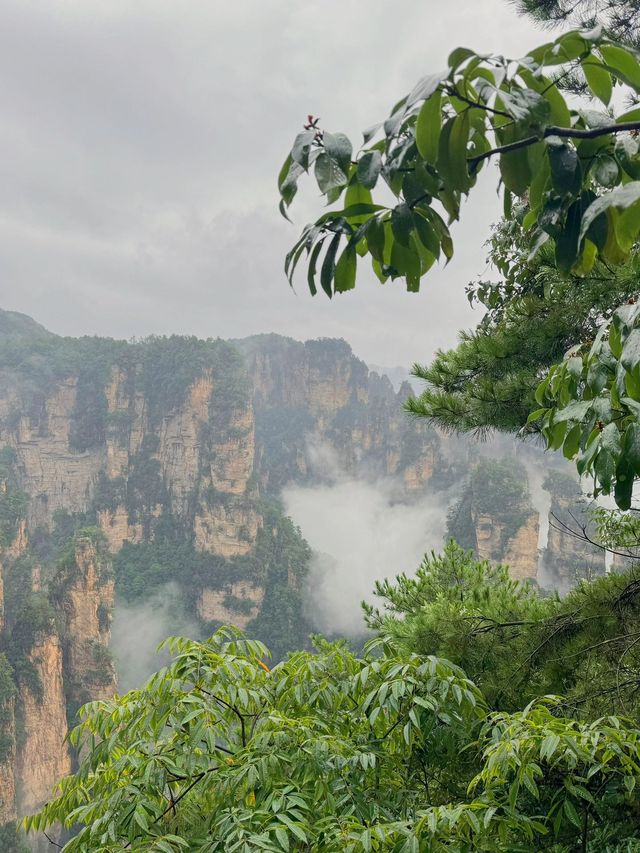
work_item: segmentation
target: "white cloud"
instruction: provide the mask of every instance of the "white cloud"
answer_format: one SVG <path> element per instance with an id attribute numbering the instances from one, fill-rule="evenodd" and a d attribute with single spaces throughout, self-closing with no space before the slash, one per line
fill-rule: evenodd
<path id="1" fill-rule="evenodd" d="M 403 294 L 399 285 L 382 288 L 366 276 L 357 292 L 332 301 L 309 298 L 301 282 L 299 297 L 291 295 L 281 271 L 283 255 L 296 233 L 275 211 L 275 176 L 295 132 L 308 112 L 321 115 L 326 126 L 358 136 L 361 128 L 384 116 L 395 99 L 424 72 L 442 66 L 450 49 L 463 42 L 479 49 L 521 53 L 541 36 L 503 0 L 438 4 L 413 0 L 318 0 L 301 4 L 285 0 L 193 1 L 143 0 L 134 4 L 120 0 L 45 2 L 10 0 L 4 4 L 0 48 L 3 101 L 0 121 L 2 198 L 0 202 L 0 306 L 29 313 L 56 331 L 69 334 L 97 333 L 125 337 L 159 331 L 229 336 L 272 330 L 296 336 L 346 336 L 360 355 L 380 363 L 404 363 L 427 358 L 436 346 L 452 344 L 458 326 L 473 323 L 463 292 L 465 282 L 483 267 L 482 241 L 498 212 L 492 179 L 478 189 L 458 230 L 457 257 L 446 271 L 433 273 L 420 296 Z M 293 213 L 302 224 L 318 200 L 309 190 Z"/>

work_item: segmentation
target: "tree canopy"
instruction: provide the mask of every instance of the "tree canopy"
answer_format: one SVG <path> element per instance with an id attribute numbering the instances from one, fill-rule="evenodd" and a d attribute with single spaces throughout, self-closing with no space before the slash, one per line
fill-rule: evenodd
<path id="1" fill-rule="evenodd" d="M 306 251 L 308 287 L 315 295 L 317 267 L 321 287 L 329 297 L 355 288 L 358 258 L 369 257 L 380 282 L 401 277 L 413 292 L 438 259 L 450 260 L 454 249 L 448 225 L 459 217 L 462 200 L 474 187 L 479 172 L 493 157 L 498 160 L 506 221 L 517 223 L 519 257 L 499 318 L 467 339 L 452 356 L 441 354 L 432 368 L 415 371 L 436 385 L 408 407 L 453 429 L 474 429 L 526 420 L 554 448 L 576 461 L 579 472 L 594 475 L 595 492 L 613 493 L 620 508 L 629 508 L 634 479 L 639 476 L 640 348 L 636 344 L 636 310 L 616 307 L 599 281 L 603 269 L 610 271 L 628 262 L 640 229 L 640 107 L 615 115 L 614 86 L 636 96 L 640 90 L 640 58 L 632 47 L 610 40 L 599 26 L 589 31 L 570 31 L 515 61 L 458 48 L 449 55 L 447 70 L 426 76 L 394 106 L 388 119 L 364 132 L 365 145 L 355 157 L 348 137 L 321 130 L 312 116 L 296 139 L 279 176 L 281 210 L 285 216 L 302 174 L 312 169 L 319 189 L 331 205 L 343 197 L 343 208 L 329 211 L 307 226 L 285 260 L 289 282 Z M 577 106 L 561 92 L 561 79 L 578 71 L 584 75 L 589 103 Z M 527 292 L 526 265 L 538 264 L 537 293 Z M 525 325 L 533 314 L 533 347 L 521 346 L 529 333 L 520 330 L 524 311 Z M 393 201 L 372 197 L 383 181 Z M 571 357 L 553 365 L 566 345 L 574 347 Z M 630 283 L 614 274 L 618 293 Z M 554 267 L 551 276 L 544 276 L 543 257 Z M 479 295 L 490 300 L 500 293 L 490 289 Z M 507 248 L 503 265 L 515 266 Z M 610 317 L 612 321 L 595 333 L 594 327 Z"/>
<path id="2" fill-rule="evenodd" d="M 553 26 L 565 24 L 590 28 L 600 24 L 611 38 L 628 43 L 637 48 L 640 47 L 640 2 L 636 0 L 515 0 L 514 4 L 520 13 L 525 13 L 541 24 Z"/>
<path id="3" fill-rule="evenodd" d="M 586 715 L 575 716 L 576 707 L 585 709 L 583 676 L 621 651 L 598 638 L 612 626 L 589 617 L 607 611 L 606 579 L 563 606 L 557 598 L 543 599 L 530 587 L 508 580 L 505 568 L 479 563 L 452 543 L 441 557 L 426 558 L 415 580 L 401 577 L 378 588 L 393 616 L 369 614 L 370 623 L 384 632 L 358 657 L 343 644 L 319 641 L 316 653 L 296 652 L 269 671 L 264 645 L 223 628 L 204 643 L 175 639 L 168 641 L 176 659 L 138 691 L 86 706 L 71 739 L 81 755 L 78 771 L 60 782 L 55 798 L 25 824 L 33 831 L 60 823 L 76 833 L 63 847 L 65 853 L 216 851 L 333 851 L 414 853 L 448 851 L 614 851 L 632 850 L 639 841 L 637 815 L 640 808 L 640 731 L 631 719 L 612 713 L 635 695 L 629 684 L 591 686 Z M 628 581 L 616 578 L 621 614 L 615 630 L 632 630 L 637 603 Z M 574 673 L 570 699 L 542 695 Z M 437 649 L 465 662 L 485 689 L 484 693 L 456 663 L 432 654 Z M 626 640 L 630 667 L 635 665 L 630 633 Z"/>

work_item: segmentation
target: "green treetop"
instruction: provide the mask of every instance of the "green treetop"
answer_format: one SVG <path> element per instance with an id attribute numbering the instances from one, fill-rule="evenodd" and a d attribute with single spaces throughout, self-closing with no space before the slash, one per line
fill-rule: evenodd
<path id="1" fill-rule="evenodd" d="M 636 135 L 640 127 L 640 108 L 617 114 L 612 105 L 614 86 L 635 97 L 640 91 L 640 60 L 634 48 L 610 40 L 599 29 L 569 32 L 516 60 L 478 54 L 464 47 L 450 53 L 447 70 L 423 78 L 392 110 L 389 118 L 365 133 L 365 144 L 355 157 L 348 137 L 321 130 L 312 118 L 296 139 L 279 176 L 282 213 L 286 214 L 302 174 L 312 169 L 319 189 L 331 205 L 342 198 L 344 207 L 323 214 L 305 229 L 287 257 L 284 267 L 291 282 L 299 260 L 306 251 L 308 287 L 316 293 L 316 278 L 328 296 L 355 288 L 358 259 L 369 257 L 379 280 L 403 278 L 409 291 L 418 291 L 421 279 L 441 257 L 448 261 L 454 250 L 448 224 L 459 217 L 462 200 L 474 187 L 479 171 L 492 159 L 498 159 L 506 219 L 518 218 L 520 252 L 530 264 L 546 244 L 556 278 L 574 277 L 576 288 L 587 275 L 592 282 L 582 306 L 569 288 L 559 299 L 560 310 L 537 325 L 532 370 L 517 371 L 528 350 L 503 363 L 515 365 L 515 377 L 483 372 L 482 358 L 494 369 L 504 348 L 509 357 L 524 337 L 513 332 L 520 312 L 533 304 L 520 301 L 487 336 L 473 339 L 463 356 L 480 364 L 469 390 L 449 381 L 450 377 L 466 382 L 464 362 L 440 356 L 433 370 L 421 372 L 445 393 L 443 397 L 426 395 L 410 407 L 453 428 L 474 428 L 498 422 L 512 402 L 515 420 L 524 420 L 524 407 L 538 406 L 527 418 L 553 448 L 576 460 L 579 472 L 595 475 L 595 491 L 614 492 L 619 507 L 629 507 L 634 479 L 640 474 L 640 350 L 635 307 L 626 306 L 613 314 L 611 328 L 603 326 L 592 341 L 580 326 L 587 318 L 592 326 L 611 314 L 611 303 L 598 315 L 598 287 L 592 284 L 602 268 L 613 269 L 628 261 L 640 229 L 640 157 Z M 584 75 L 591 102 L 576 106 L 561 93 L 561 79 L 578 71 Z M 545 375 L 538 369 L 556 355 L 564 342 L 576 347 L 571 357 L 552 367 L 531 401 L 533 388 Z M 388 204 L 372 195 L 384 182 L 394 201 Z M 542 301 L 548 302 L 550 280 L 542 282 Z M 562 313 L 562 302 L 576 308 Z"/>

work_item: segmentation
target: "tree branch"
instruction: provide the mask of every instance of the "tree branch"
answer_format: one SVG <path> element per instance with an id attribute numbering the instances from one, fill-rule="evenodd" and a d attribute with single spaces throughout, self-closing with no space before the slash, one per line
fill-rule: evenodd
<path id="1" fill-rule="evenodd" d="M 457 98 L 467 104 L 471 107 L 480 109 L 490 113 L 508 118 L 513 122 L 513 116 L 505 111 L 489 107 L 488 105 L 477 102 L 461 94 L 455 87 L 451 87 L 448 91 L 449 95 Z"/>
<path id="2" fill-rule="evenodd" d="M 468 159 L 469 171 L 473 174 L 481 162 L 496 154 L 506 153 L 528 147 L 550 136 L 573 139 L 591 139 L 606 135 L 635 130 L 640 130 L 640 122 L 625 122 L 622 123 L 587 129 L 575 128 L 564 128 L 556 126 L 548 126 L 541 135 L 534 135 L 500 146 Z"/>

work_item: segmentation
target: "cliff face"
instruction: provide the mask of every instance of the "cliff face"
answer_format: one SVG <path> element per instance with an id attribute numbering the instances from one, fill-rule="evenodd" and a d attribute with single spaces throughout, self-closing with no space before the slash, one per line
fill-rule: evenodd
<path id="1" fill-rule="evenodd" d="M 62 564 L 53 582 L 54 596 L 63 615 L 65 643 L 65 677 L 67 704 L 73 711 L 90 700 L 110 698 L 116 691 L 115 671 L 108 650 L 112 614 L 114 602 L 114 583 L 110 564 L 92 537 L 79 535 L 75 540 L 72 558 Z"/>
<path id="2" fill-rule="evenodd" d="M 0 692 L 3 700 L 0 704 L 0 822 L 6 822 L 36 809 L 49 797 L 56 782 L 71 770 L 73 757 L 66 737 L 69 717 L 79 705 L 93 698 L 105 698 L 115 693 L 115 675 L 108 650 L 110 609 L 113 605 L 113 586 L 108 559 L 97 530 L 93 533 L 75 537 L 72 547 L 49 584 L 47 594 L 42 591 L 42 572 L 22 552 L 12 559 L 5 556 L 5 570 L 12 576 L 10 586 L 12 610 L 7 613 L 7 629 L 2 638 L 4 654 L 0 655 Z M 16 576 L 26 566 L 22 586 L 16 586 Z"/>
<path id="3" fill-rule="evenodd" d="M 52 633 L 38 638 L 29 653 L 29 660 L 33 666 L 33 673 L 37 681 L 33 686 L 25 685 L 21 688 L 19 701 L 20 715 L 23 732 L 17 752 L 16 774 L 17 780 L 16 806 L 19 814 L 31 813 L 48 799 L 56 781 L 71 771 L 71 758 L 68 745 L 64 739 L 67 731 L 66 704 L 63 680 L 63 650 L 58 634 Z"/>
<path id="4" fill-rule="evenodd" d="M 269 334 L 236 342 L 245 354 L 252 387 L 257 429 L 258 471 L 265 488 L 276 491 L 288 482 L 310 483 L 318 479 L 331 479 L 336 464 L 341 472 L 358 477 L 398 477 L 403 483 L 405 498 L 424 493 L 437 469 L 441 475 L 448 466 L 441 452 L 441 438 L 435 430 L 408 418 L 401 407 L 412 391 L 407 382 L 396 392 L 388 378 L 369 371 L 364 363 L 355 357 L 344 341 L 324 340 L 302 343 Z M 333 451 L 330 459 L 313 450 L 328 446 Z"/>
<path id="5" fill-rule="evenodd" d="M 565 591 L 582 579 L 591 579 L 605 573 L 605 551 L 591 544 L 582 534 L 592 537 L 596 534 L 593 525 L 587 514 L 576 484 L 567 478 L 556 476 L 548 476 L 546 484 L 551 494 L 551 502 L 549 516 L 549 534 L 543 562 L 543 568 L 548 577 L 546 581 L 561 591 Z"/>
<path id="6" fill-rule="evenodd" d="M 520 525 L 514 531 L 509 531 L 506 525 L 500 518 L 488 513 L 480 514 L 473 517 L 476 539 L 476 552 L 479 558 L 508 564 L 510 576 L 518 580 L 536 579 L 538 568 L 538 555 L 539 519 L 536 511 L 532 511 L 523 518 Z"/>
<path id="7" fill-rule="evenodd" d="M 290 480 L 310 484 L 332 478 L 335 465 L 352 476 L 395 476 L 401 500 L 420 495 L 448 465 L 442 459 L 438 434 L 408 420 L 400 408 L 410 388 L 396 393 L 388 379 L 374 374 L 340 341 L 297 342 L 271 336 L 235 343 L 174 338 L 130 344 L 98 339 L 60 339 L 45 335 L 0 345 L 0 623 L 9 687 L 0 696 L 1 727 L 8 746 L 0 755 L 2 815 L 6 821 L 38 807 L 75 759 L 63 737 L 78 707 L 88 700 L 109 697 L 117 688 L 109 647 L 112 609 L 121 601 L 140 602 L 171 580 L 179 605 L 207 631 L 223 621 L 285 638 L 293 645 L 304 644 L 307 631 L 300 598 L 310 553 L 300 534 L 273 500 Z"/>
<path id="8" fill-rule="evenodd" d="M 78 707 L 90 699 L 110 697 L 117 685 L 109 650 L 112 609 L 142 603 L 171 586 L 172 602 L 204 636 L 221 622 L 232 622 L 267 641 L 277 655 L 305 644 L 309 633 L 301 602 L 311 553 L 300 532 L 284 515 L 278 498 L 284 484 L 328 484 L 340 474 L 363 479 L 393 478 L 397 500 L 410 501 L 428 493 L 448 504 L 452 485 L 464 492 L 449 533 L 487 559 L 510 562 L 514 577 L 535 577 L 538 559 L 538 517 L 531 504 L 522 472 L 476 467 L 468 483 L 469 458 L 465 446 L 404 415 L 401 404 L 412 392 L 408 383 L 396 391 L 387 377 L 370 372 L 343 341 L 322 340 L 302 343 L 270 335 L 230 343 L 183 338 L 156 339 L 130 344 L 102 339 L 63 339 L 42 335 L 0 343 L 0 822 L 37 808 L 76 759 L 63 739 Z M 550 538 L 549 552 L 558 553 L 566 546 Z"/>

